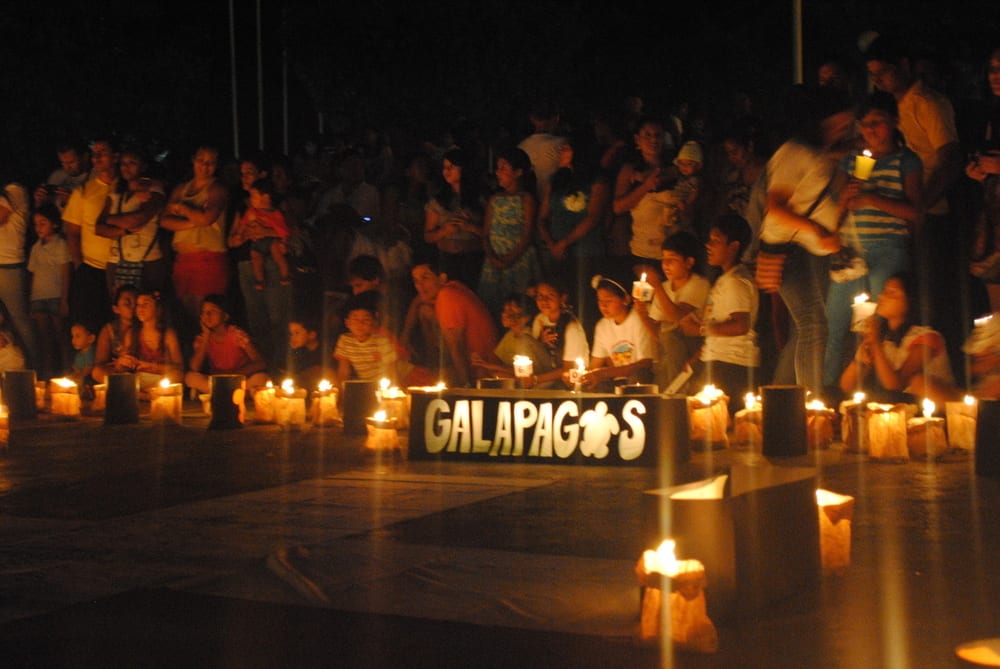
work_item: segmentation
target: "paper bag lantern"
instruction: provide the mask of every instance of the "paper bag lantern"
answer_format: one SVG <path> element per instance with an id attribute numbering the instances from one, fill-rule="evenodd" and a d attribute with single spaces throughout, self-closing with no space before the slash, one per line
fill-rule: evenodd
<path id="1" fill-rule="evenodd" d="M 841 423 L 841 439 L 843 443 L 845 453 L 868 453 L 867 404 L 863 393 L 857 393 L 852 400 L 846 400 L 840 403 Z"/>
<path id="2" fill-rule="evenodd" d="M 697 556 L 712 580 L 707 608 L 713 620 L 736 616 L 749 616 L 769 605 L 792 596 L 812 597 L 817 593 L 821 572 L 818 520 L 815 495 L 816 481 L 814 468 L 799 467 L 735 465 L 726 474 L 685 485 L 645 491 L 642 500 L 644 545 L 655 545 L 665 535 L 673 538 L 681 555 Z"/>
<path id="3" fill-rule="evenodd" d="M 946 425 L 949 447 L 958 449 L 972 450 L 975 444 L 978 409 L 977 400 L 971 396 L 966 396 L 962 402 L 946 402 Z"/>
<path id="4" fill-rule="evenodd" d="M 164 378 L 159 385 L 154 386 L 149 389 L 150 403 L 150 418 L 155 423 L 163 423 L 170 421 L 177 423 L 181 423 L 182 413 L 183 389 L 181 383 L 170 383 L 169 379 Z"/>
<path id="5" fill-rule="evenodd" d="M 907 444 L 906 418 L 906 406 L 902 404 L 885 404 L 870 402 L 867 406 L 867 423 L 869 447 L 868 453 L 869 459 L 884 462 L 906 462 L 909 458 L 909 452 Z"/>
<path id="6" fill-rule="evenodd" d="M 81 414 L 81 400 L 77 384 L 68 378 L 55 378 L 50 381 L 50 398 L 52 416 L 62 419 L 70 419 L 79 418 Z"/>
<path id="7" fill-rule="evenodd" d="M 387 416 L 385 411 L 379 410 L 371 417 L 365 419 L 367 435 L 365 445 L 367 449 L 374 451 L 392 451 L 400 449 L 400 444 L 396 420 Z"/>
<path id="8" fill-rule="evenodd" d="M 710 385 L 695 395 L 688 398 L 688 406 L 690 437 L 692 449 L 705 451 L 722 449 L 729 446 L 728 433 L 729 422 L 728 397 L 719 389 L 714 386 Z"/>
<path id="9" fill-rule="evenodd" d="M 842 573 L 850 564 L 851 536 L 851 525 L 853 517 L 854 497 L 839 494 L 826 490 L 820 489 L 816 491 L 820 537 L 821 561 L 823 573 Z"/>
<path id="10" fill-rule="evenodd" d="M 926 398 L 923 402 L 923 416 L 911 418 L 907 421 L 907 440 L 909 456 L 915 460 L 932 460 L 947 451 L 948 445 L 945 430 L 945 418 L 933 416 L 935 409 L 934 403 Z"/>
<path id="11" fill-rule="evenodd" d="M 321 381 L 313 395 L 312 404 L 310 405 L 311 419 L 315 426 L 326 426 L 343 425 L 338 406 L 338 394 L 336 388 L 327 380 Z"/>
<path id="12" fill-rule="evenodd" d="M 734 416 L 733 432 L 731 443 L 735 446 L 739 447 L 760 448 L 762 444 L 762 410 L 760 399 L 752 393 L 748 393 L 744 399 L 745 408 L 737 411 Z"/>
<path id="13" fill-rule="evenodd" d="M 275 392 L 274 401 L 274 422 L 283 429 L 299 429 L 306 423 L 306 399 L 307 393 L 305 389 L 295 388 L 292 379 L 286 379 Z"/>
<path id="14" fill-rule="evenodd" d="M 818 399 L 808 403 L 806 408 L 807 420 L 807 440 L 808 448 L 812 450 L 824 450 L 829 448 L 833 441 L 833 422 L 835 414 L 834 410 L 826 407 Z"/>
<path id="15" fill-rule="evenodd" d="M 253 394 L 254 414 L 254 420 L 258 423 L 273 423 L 275 419 L 275 400 L 276 390 L 272 382 L 268 381 L 265 387 L 259 389 Z"/>

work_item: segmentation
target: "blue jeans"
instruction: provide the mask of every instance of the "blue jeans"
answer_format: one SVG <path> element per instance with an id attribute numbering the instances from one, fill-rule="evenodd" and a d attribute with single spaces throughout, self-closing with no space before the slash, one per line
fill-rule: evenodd
<path id="1" fill-rule="evenodd" d="M 823 384 L 827 386 L 836 385 L 848 361 L 848 343 L 852 340 L 850 330 L 852 315 L 851 306 L 856 295 L 867 292 L 873 302 L 881 292 L 887 279 L 898 272 L 908 270 L 910 265 L 910 254 L 906 238 L 895 240 L 873 240 L 864 242 L 864 258 L 868 266 L 868 275 L 852 281 L 843 283 L 831 282 L 827 293 L 826 312 L 828 327 L 828 338 L 824 360 Z"/>
<path id="2" fill-rule="evenodd" d="M 811 391 L 818 392 L 822 386 L 823 359 L 827 341 L 827 326 L 824 301 L 829 281 L 827 257 L 814 256 L 795 244 L 786 258 L 779 294 L 788 310 L 791 321 L 788 341 L 780 354 L 774 377 L 774 383 L 800 385 Z"/>

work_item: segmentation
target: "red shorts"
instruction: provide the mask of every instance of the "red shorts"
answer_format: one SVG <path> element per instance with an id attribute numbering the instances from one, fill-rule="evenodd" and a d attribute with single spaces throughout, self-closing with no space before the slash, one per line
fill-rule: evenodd
<path id="1" fill-rule="evenodd" d="M 212 294 L 225 294 L 228 289 L 230 275 L 229 258 L 226 253 L 204 251 L 179 254 L 175 256 L 172 275 L 175 293 L 178 297 L 191 296 L 203 297 Z"/>

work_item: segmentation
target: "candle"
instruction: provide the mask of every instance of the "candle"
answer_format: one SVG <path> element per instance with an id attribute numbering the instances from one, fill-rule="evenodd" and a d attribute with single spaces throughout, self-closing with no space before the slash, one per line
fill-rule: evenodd
<path id="1" fill-rule="evenodd" d="M 915 417 L 907 420 L 907 442 L 910 457 L 914 459 L 932 459 L 944 453 L 948 447 L 945 431 L 945 419 L 933 415 L 936 408 L 934 401 L 925 398 L 922 403 L 922 417 Z"/>
<path id="2" fill-rule="evenodd" d="M 875 314 L 877 304 L 870 301 L 869 297 L 866 293 L 862 293 L 854 297 L 852 308 L 852 313 L 851 330 L 855 332 L 863 332 L 866 320 Z"/>
<path id="3" fill-rule="evenodd" d="M 844 447 L 844 452 L 851 453 L 866 453 L 868 449 L 868 440 L 865 396 L 864 392 L 856 392 L 851 400 L 846 400 L 840 403 L 840 412 L 842 416 L 841 427 L 841 437 Z"/>
<path id="4" fill-rule="evenodd" d="M 967 395 L 962 402 L 946 402 L 946 424 L 948 441 L 951 448 L 973 450 L 975 443 L 976 426 L 978 415 L 978 403 L 974 397 Z"/>
<path id="5" fill-rule="evenodd" d="M 816 497 L 819 514 L 821 561 L 822 570 L 827 573 L 841 573 L 850 565 L 851 535 L 851 524 L 853 515 L 854 497 L 817 488 Z"/>
<path id="6" fill-rule="evenodd" d="M 530 380 L 533 375 L 533 361 L 529 357 L 521 355 L 514 355 L 513 362 L 514 374 L 520 387 L 530 387 Z"/>
<path id="7" fill-rule="evenodd" d="M 385 389 L 382 393 L 382 407 L 386 412 L 388 417 L 396 420 L 398 429 L 404 430 L 409 428 L 410 396 L 397 387 L 393 386 Z"/>
<path id="8" fill-rule="evenodd" d="M 833 440 L 833 420 L 835 413 L 832 408 L 827 408 L 821 400 L 813 400 L 806 404 L 807 420 L 807 441 L 809 449 L 822 450 L 829 448 Z"/>
<path id="9" fill-rule="evenodd" d="M 10 426 L 8 409 L 6 405 L 0 404 L 0 449 L 5 450 L 9 447 Z"/>
<path id="10" fill-rule="evenodd" d="M 107 390 L 107 386 L 106 382 L 101 384 L 95 384 L 93 387 L 94 396 L 91 405 L 91 412 L 102 412 L 106 409 Z"/>
<path id="11" fill-rule="evenodd" d="M 745 408 L 736 412 L 734 416 L 734 423 L 732 441 L 733 445 L 745 447 L 759 447 L 762 443 L 762 409 L 759 397 L 750 392 L 744 396 Z"/>
<path id="12" fill-rule="evenodd" d="M 727 433 L 729 423 L 728 400 L 723 391 L 710 384 L 705 386 L 702 391 L 692 397 L 688 397 L 688 403 L 690 438 L 694 450 L 716 450 L 728 447 L 728 437 Z"/>
<path id="13" fill-rule="evenodd" d="M 306 417 L 306 409 L 305 404 L 306 390 L 295 388 L 293 379 L 285 379 L 282 383 L 280 388 L 275 392 L 274 403 L 274 420 L 277 425 L 284 429 L 300 428 L 304 425 Z"/>
<path id="14" fill-rule="evenodd" d="M 37 381 L 35 384 L 35 402 L 37 411 L 42 412 L 46 410 L 46 395 L 47 383 L 44 381 Z"/>
<path id="15" fill-rule="evenodd" d="M 257 390 L 253 395 L 254 411 L 254 418 L 257 423 L 271 423 L 275 421 L 275 389 L 272 382 L 268 381 L 264 387 Z"/>
<path id="16" fill-rule="evenodd" d="M 384 410 L 379 410 L 372 416 L 365 419 L 367 433 L 366 448 L 376 451 L 383 450 L 399 450 L 399 439 L 395 418 L 389 418 Z"/>
<path id="17" fill-rule="evenodd" d="M 587 372 L 586 364 L 582 357 L 575 360 L 575 366 L 569 370 L 569 380 L 575 392 L 581 392 L 582 380 Z"/>
<path id="18" fill-rule="evenodd" d="M 313 394 L 313 398 L 311 406 L 311 420 L 315 426 L 324 426 L 343 425 L 338 408 L 338 397 L 337 390 L 330 381 L 324 379 L 318 384 L 317 389 Z"/>
<path id="19" fill-rule="evenodd" d="M 876 162 L 870 151 L 866 149 L 859 155 L 855 157 L 854 177 L 860 180 L 868 180 L 870 177 Z"/>
<path id="20" fill-rule="evenodd" d="M 718 632 L 708 616 L 704 590 L 706 582 L 704 565 L 698 560 L 690 559 L 678 560 L 675 556 L 675 541 L 667 539 L 655 550 L 645 550 L 635 569 L 643 588 L 640 627 L 640 638 L 644 640 L 657 639 L 664 626 L 661 620 L 666 610 L 670 617 L 669 627 L 671 639 L 677 647 L 696 652 L 711 653 L 718 651 Z M 664 600 L 662 584 L 664 578 L 669 579 L 669 597 Z"/>
<path id="21" fill-rule="evenodd" d="M 50 381 L 51 408 L 53 415 L 65 418 L 75 418 L 80 416 L 81 404 L 77 384 L 68 378 L 57 378 Z"/>
<path id="22" fill-rule="evenodd" d="M 169 378 L 165 377 L 158 384 L 149 389 L 150 403 L 150 417 L 153 422 L 163 423 L 169 420 L 177 423 L 181 423 L 182 409 L 182 383 L 170 383 Z"/>
<path id="23" fill-rule="evenodd" d="M 870 459 L 889 462 L 906 462 L 909 458 L 907 439 L 905 405 L 899 404 L 883 404 L 871 402 L 867 404 L 868 416 L 867 420 L 869 455 Z"/>
<path id="24" fill-rule="evenodd" d="M 646 281 L 647 273 L 642 273 L 639 281 L 633 281 L 632 288 L 632 297 L 638 301 L 647 302 L 651 301 L 653 296 L 653 288 L 651 284 Z"/>

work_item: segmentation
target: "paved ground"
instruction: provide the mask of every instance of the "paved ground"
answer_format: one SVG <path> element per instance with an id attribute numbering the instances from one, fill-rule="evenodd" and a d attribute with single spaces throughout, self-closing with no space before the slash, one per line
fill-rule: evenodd
<path id="1" fill-rule="evenodd" d="M 344 437 L 336 427 L 284 433 L 271 424 L 213 432 L 193 404 L 179 426 L 105 425 L 97 418 L 58 423 L 48 416 L 15 425 L 9 450 L 0 459 L 0 666 L 79 667 L 383 667 L 387 666 L 492 667 L 960 667 L 956 645 L 1000 634 L 1000 494 L 996 481 L 975 476 L 970 458 L 960 452 L 935 463 L 875 464 L 835 448 L 804 458 L 776 463 L 736 450 L 694 455 L 690 464 L 669 473 L 653 469 L 419 462 L 365 453 L 360 437 Z M 642 493 L 663 483 L 703 478 L 732 464 L 813 466 L 823 487 L 856 497 L 851 567 L 842 576 L 825 576 L 815 594 L 794 596 L 748 617 L 719 620 L 720 650 L 713 655 L 695 655 L 637 643 L 639 592 L 633 568 L 643 549 Z"/>

